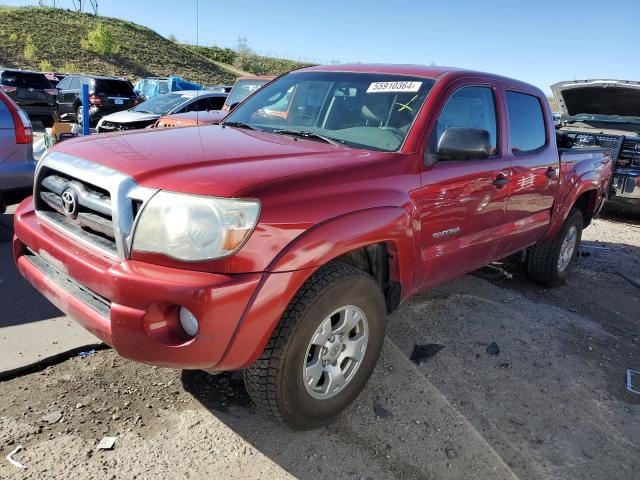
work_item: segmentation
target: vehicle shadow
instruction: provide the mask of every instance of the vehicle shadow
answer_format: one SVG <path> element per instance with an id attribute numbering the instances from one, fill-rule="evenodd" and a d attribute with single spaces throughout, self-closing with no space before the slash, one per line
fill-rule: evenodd
<path id="1" fill-rule="evenodd" d="M 14 214 L 0 214 L 0 328 L 19 325 L 57 317 L 64 315 L 37 291 L 19 273 L 15 265 L 12 252 L 13 222 Z"/>
<path id="2" fill-rule="evenodd" d="M 599 217 L 606 220 L 622 223 L 626 223 L 634 225 L 640 225 L 640 209 L 636 212 L 620 207 L 616 205 L 611 205 L 605 204 Z"/>
<path id="3" fill-rule="evenodd" d="M 251 445 L 254 449 L 294 477 L 304 479 L 331 478 L 394 478 L 413 479 L 436 478 L 464 478 L 469 471 L 477 472 L 477 478 L 514 479 L 514 474 L 506 463 L 448 399 L 444 397 L 391 341 L 387 340 L 377 367 L 365 388 L 354 403 L 326 426 L 306 431 L 296 431 L 262 416 L 250 400 L 239 373 L 225 373 L 215 376 L 199 371 L 184 371 L 181 376 L 182 386 L 216 418 Z M 523 458 L 514 463 L 523 464 Z"/>

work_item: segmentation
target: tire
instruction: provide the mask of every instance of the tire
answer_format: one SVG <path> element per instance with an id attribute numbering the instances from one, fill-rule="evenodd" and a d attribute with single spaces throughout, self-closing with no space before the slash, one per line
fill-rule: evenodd
<path id="1" fill-rule="evenodd" d="M 526 260 L 526 271 L 528 278 L 542 285 L 553 287 L 561 285 L 566 281 L 577 258 L 583 226 L 583 215 L 578 209 L 572 209 L 563 226 L 556 236 L 551 241 L 535 245 L 528 250 Z M 573 244 L 571 254 L 566 249 L 565 240 Z M 561 254 L 564 259 L 561 261 Z"/>
<path id="2" fill-rule="evenodd" d="M 356 398 L 367 382 L 378 360 L 384 339 L 386 326 L 386 305 L 380 288 L 373 278 L 363 271 L 346 264 L 336 262 L 321 267 L 298 291 L 288 306 L 259 359 L 243 372 L 246 388 L 261 413 L 278 420 L 292 428 L 302 430 L 318 427 L 328 422 L 348 406 Z M 311 372 L 306 367 L 312 364 L 321 369 L 328 368 L 334 373 L 345 365 L 346 382 L 343 387 L 328 380 L 333 377 L 325 372 L 318 376 L 320 382 L 312 382 L 307 386 L 302 372 Z M 356 326 L 340 338 L 340 334 L 330 335 L 324 343 L 325 332 L 335 332 L 343 323 L 345 313 L 351 314 Z M 356 366 L 356 360 L 340 357 L 347 349 L 351 352 L 361 351 L 363 341 L 365 346 L 363 355 Z M 324 345 L 330 345 L 326 350 L 319 346 L 311 344 L 312 339 Z M 327 362 L 326 366 L 319 367 L 315 362 Z M 330 327 L 320 334 L 321 326 Z M 333 355 L 333 359 L 320 361 Z"/>
<path id="3" fill-rule="evenodd" d="M 82 112 L 83 108 L 82 105 L 79 105 L 76 110 L 76 122 L 77 124 L 82 125 L 82 120 L 83 122 L 82 116 L 83 118 Z"/>
<path id="4" fill-rule="evenodd" d="M 54 124 L 54 120 L 53 116 L 49 116 L 51 117 L 45 117 L 41 119 L 41 122 L 44 128 L 51 128 Z"/>

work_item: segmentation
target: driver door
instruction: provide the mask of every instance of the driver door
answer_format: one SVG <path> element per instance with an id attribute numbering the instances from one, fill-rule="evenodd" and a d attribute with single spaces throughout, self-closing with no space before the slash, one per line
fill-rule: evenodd
<path id="1" fill-rule="evenodd" d="M 497 254 L 500 227 L 504 221 L 508 194 L 509 162 L 503 157 L 501 145 L 502 137 L 498 90 L 494 84 L 459 84 L 450 90 L 429 135 L 425 155 L 425 166 L 421 174 L 421 187 L 414 195 L 420 217 L 419 252 L 422 267 L 416 277 L 416 287 L 421 288 L 436 284 L 482 266 L 494 260 Z M 437 147 L 445 131 L 451 127 L 471 128 L 485 130 L 489 133 L 489 158 L 472 158 L 461 160 L 454 160 L 437 157 Z"/>

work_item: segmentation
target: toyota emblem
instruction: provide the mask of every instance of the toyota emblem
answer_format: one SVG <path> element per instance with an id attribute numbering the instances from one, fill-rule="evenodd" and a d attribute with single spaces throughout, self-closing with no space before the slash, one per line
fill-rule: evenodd
<path id="1" fill-rule="evenodd" d="M 69 188 L 63 191 L 61 197 L 62 203 L 62 207 L 66 215 L 71 217 L 75 217 L 77 213 L 77 195 L 75 191 Z"/>

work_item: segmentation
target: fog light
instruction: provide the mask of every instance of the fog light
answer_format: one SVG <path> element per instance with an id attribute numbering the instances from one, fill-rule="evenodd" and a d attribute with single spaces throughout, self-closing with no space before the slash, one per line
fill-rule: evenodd
<path id="1" fill-rule="evenodd" d="M 189 336 L 195 337 L 198 332 L 198 323 L 197 319 L 187 308 L 181 307 L 179 311 L 179 317 L 182 328 Z"/>

